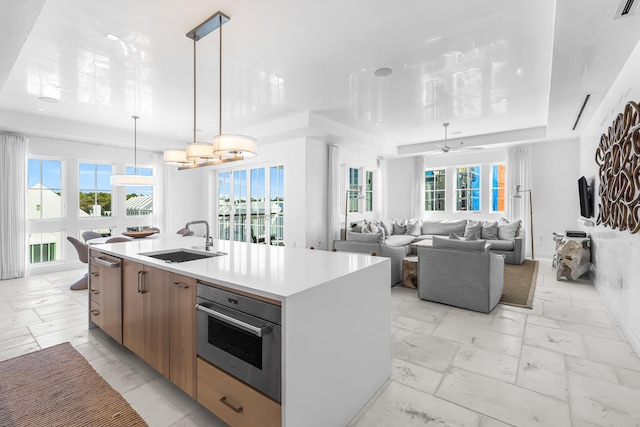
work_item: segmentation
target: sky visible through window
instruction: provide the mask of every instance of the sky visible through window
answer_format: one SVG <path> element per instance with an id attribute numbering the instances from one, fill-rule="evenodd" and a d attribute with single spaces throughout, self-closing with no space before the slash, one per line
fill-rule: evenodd
<path id="1" fill-rule="evenodd" d="M 28 187 L 30 188 L 40 183 L 40 162 L 42 162 L 42 185 L 46 188 L 59 191 L 61 187 L 61 162 L 58 160 L 49 160 L 29 159 L 28 164 Z"/>

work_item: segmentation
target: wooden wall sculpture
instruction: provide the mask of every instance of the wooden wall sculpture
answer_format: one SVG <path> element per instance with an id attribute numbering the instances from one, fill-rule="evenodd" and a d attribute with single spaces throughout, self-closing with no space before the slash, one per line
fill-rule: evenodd
<path id="1" fill-rule="evenodd" d="M 631 100 L 626 106 L 623 113 L 619 114 L 608 129 L 608 133 L 602 134 L 599 147 L 596 151 L 595 160 L 599 167 L 599 176 L 600 180 L 599 193 L 600 199 L 597 223 L 622 231 L 627 230 L 633 234 L 640 232 L 640 106 Z"/>

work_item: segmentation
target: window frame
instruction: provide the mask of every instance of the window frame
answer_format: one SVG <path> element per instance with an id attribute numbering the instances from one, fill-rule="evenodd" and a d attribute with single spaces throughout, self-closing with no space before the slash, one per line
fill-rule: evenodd
<path id="1" fill-rule="evenodd" d="M 154 187 L 151 185 L 129 185 L 124 187 L 125 189 L 125 195 L 124 214 L 126 218 L 138 218 L 142 217 L 147 218 L 151 218 L 155 215 L 154 208 L 154 201 L 155 197 L 154 192 Z M 130 188 L 137 188 L 141 189 L 145 188 L 149 188 L 151 192 L 151 212 L 148 214 L 135 215 L 131 215 L 128 213 L 127 204 L 128 199 L 127 197 Z M 125 175 L 134 175 L 138 174 L 146 176 L 153 176 L 153 167 L 142 167 L 138 164 L 137 168 L 133 166 L 125 166 Z M 113 184 L 112 187 L 112 213 L 114 212 L 113 205 L 113 193 L 114 195 Z M 142 169 L 144 172 L 143 174 L 139 174 Z"/>
<path id="2" fill-rule="evenodd" d="M 473 165 L 460 165 L 455 167 L 455 172 L 453 177 L 454 183 L 454 190 L 453 194 L 454 200 L 453 211 L 457 213 L 461 212 L 468 213 L 482 212 L 482 164 L 475 164 Z M 459 209 L 458 204 L 459 200 L 462 200 L 461 192 L 467 191 L 467 196 L 464 197 L 467 206 L 473 206 L 473 199 L 477 199 L 478 205 L 476 209 Z M 459 177 L 461 169 L 466 169 L 466 174 L 467 188 L 459 188 Z M 478 184 L 475 188 L 470 186 L 474 179 L 470 175 L 471 170 L 477 168 L 477 172 Z M 471 193 L 476 190 L 478 193 L 478 197 L 473 197 Z"/>
<path id="3" fill-rule="evenodd" d="M 78 199 L 78 207 L 79 211 L 83 211 L 80 205 L 80 193 L 82 192 L 82 188 L 80 174 L 81 173 L 80 168 L 82 164 L 91 164 L 95 166 L 101 165 L 110 167 L 111 171 L 111 176 L 115 175 L 114 174 L 114 164 L 106 162 L 101 162 L 82 160 L 78 159 L 76 172 L 78 179 L 77 195 Z M 102 214 L 98 216 L 89 214 L 89 218 L 116 218 L 116 198 L 116 193 L 114 190 L 114 186 L 110 184 L 111 206 L 110 215 L 102 215 Z M 97 186 L 97 182 L 94 182 L 94 187 L 93 191 L 98 194 Z M 94 168 L 94 174 L 97 174 L 97 170 Z M 79 219 L 86 219 L 84 218 L 79 216 Z M 125 215 L 126 217 L 126 210 Z"/>
<path id="4" fill-rule="evenodd" d="M 499 162 L 491 164 L 490 174 L 489 191 L 489 205 L 491 213 L 504 213 L 506 208 L 506 164 L 503 162 Z M 503 172 L 502 187 L 498 186 L 494 188 L 494 169 L 497 167 L 503 167 Z M 498 192 L 498 206 L 499 208 L 500 192 L 501 189 L 502 191 L 503 210 L 498 209 L 494 210 L 494 192 L 496 189 Z"/>
<path id="5" fill-rule="evenodd" d="M 424 203 L 423 210 L 430 213 L 433 212 L 446 212 L 447 186 L 446 182 L 447 176 L 447 167 L 441 167 L 439 168 L 428 168 L 424 170 Z M 427 209 L 427 204 L 428 200 L 427 193 L 433 194 L 431 200 L 435 208 L 436 201 L 442 200 L 442 209 Z M 427 172 L 433 172 L 434 174 L 434 188 L 432 189 L 427 189 Z M 444 185 L 442 189 L 435 188 L 441 181 Z M 444 192 L 443 197 L 436 197 L 437 192 Z M 441 179 L 437 179 L 438 175 L 435 174 L 437 171 L 442 173 Z"/>

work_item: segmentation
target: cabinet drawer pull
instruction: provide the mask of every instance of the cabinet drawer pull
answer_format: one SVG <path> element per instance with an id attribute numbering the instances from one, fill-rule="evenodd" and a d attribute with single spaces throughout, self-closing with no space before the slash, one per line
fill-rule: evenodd
<path id="1" fill-rule="evenodd" d="M 143 280 L 144 280 L 145 271 L 139 271 L 138 274 L 138 293 L 145 293 Z"/>
<path id="2" fill-rule="evenodd" d="M 99 290 L 95 289 L 91 289 L 90 292 L 95 295 L 99 294 L 100 292 Z"/>
<path id="3" fill-rule="evenodd" d="M 97 272 L 91 272 L 91 275 L 95 277 L 99 276 L 99 273 Z"/>
<path id="4" fill-rule="evenodd" d="M 93 257 L 92 260 L 98 264 L 111 268 L 117 268 L 120 266 L 119 262 L 110 262 L 106 260 L 97 257 Z"/>
<path id="5" fill-rule="evenodd" d="M 96 316 L 100 314 L 99 310 L 94 309 L 94 310 L 89 311 L 91 312 L 91 315 L 92 313 L 95 317 Z"/>
<path id="6" fill-rule="evenodd" d="M 187 285 L 185 285 L 178 282 L 175 282 L 172 284 L 180 288 L 181 289 L 187 289 L 190 287 Z"/>
<path id="7" fill-rule="evenodd" d="M 243 407 L 236 408 L 236 407 L 227 402 L 227 397 L 225 396 L 223 396 L 219 401 L 226 406 L 231 409 L 238 414 L 242 412 L 243 411 Z"/>

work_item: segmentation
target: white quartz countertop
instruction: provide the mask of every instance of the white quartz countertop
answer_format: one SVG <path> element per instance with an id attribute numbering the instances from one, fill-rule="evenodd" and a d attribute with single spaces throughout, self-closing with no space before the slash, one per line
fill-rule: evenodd
<path id="1" fill-rule="evenodd" d="M 151 257 L 140 255 L 140 253 L 163 251 L 171 249 L 204 250 L 204 237 L 183 237 L 179 235 L 164 235 L 160 234 L 127 242 L 93 245 L 89 247 L 116 256 L 209 282 L 215 283 L 281 301 L 288 297 L 380 262 L 391 262 L 386 258 L 352 253 L 324 251 L 218 240 L 214 240 L 212 251 L 224 252 L 226 255 L 179 263 L 168 263 Z"/>

